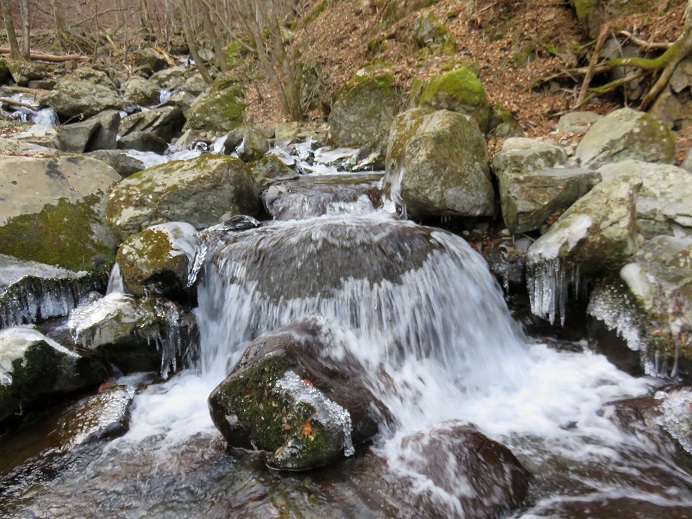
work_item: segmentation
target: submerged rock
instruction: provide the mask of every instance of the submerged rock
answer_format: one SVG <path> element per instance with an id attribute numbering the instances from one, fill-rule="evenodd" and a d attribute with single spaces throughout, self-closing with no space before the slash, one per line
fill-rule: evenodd
<path id="1" fill-rule="evenodd" d="M 597 168 L 605 164 L 620 162 L 626 160 L 638 160 L 646 162 L 660 162 L 670 164 L 675 163 L 675 143 L 674 134 L 653 117 L 647 114 L 627 108 L 623 108 L 615 111 L 604 118 L 596 122 L 584 136 L 577 147 L 575 157 L 584 167 Z"/>
<path id="2" fill-rule="evenodd" d="M 98 394 L 84 398 L 69 407 L 62 415 L 52 435 L 57 443 L 57 449 L 61 452 L 66 452 L 78 446 L 106 439 L 122 436 L 129 428 L 130 413 L 131 405 L 135 395 L 135 387 L 127 386 L 116 386 L 107 389 Z"/>
<path id="3" fill-rule="evenodd" d="M 109 224 L 120 237 L 124 238 L 152 225 L 169 221 L 185 221 L 198 228 L 216 224 L 224 214 L 256 214 L 259 209 L 259 189 L 248 167 L 240 159 L 210 154 L 206 154 L 194 159 L 170 162 L 144 170 L 129 177 L 114 187 L 108 198 L 106 210 Z"/>
<path id="4" fill-rule="evenodd" d="M 331 463 L 342 455 L 351 456 L 354 452 L 353 445 L 364 442 L 377 432 L 375 399 L 364 383 L 365 369 L 353 354 L 349 352 L 341 337 L 329 328 L 323 319 L 307 318 L 292 325 L 263 335 L 251 343 L 229 375 L 210 395 L 209 404 L 213 421 L 231 447 L 252 448 L 269 452 L 268 464 L 275 469 L 304 470 Z"/>
<path id="5" fill-rule="evenodd" d="M 142 296 L 146 291 L 178 299 L 192 281 L 191 276 L 199 252 L 200 243 L 195 228 L 189 224 L 181 222 L 171 222 L 153 226 L 129 237 L 121 244 L 115 259 L 121 270 L 126 290 L 137 296 Z"/>
<path id="6" fill-rule="evenodd" d="M 193 316 L 174 303 L 158 297 L 150 297 L 143 299 L 136 299 L 126 294 L 114 292 L 87 306 L 80 307 L 73 311 L 68 322 L 68 326 L 76 342 L 93 351 L 95 355 L 113 364 L 126 373 L 141 371 L 160 371 L 164 377 L 175 372 L 195 358 L 197 349 L 197 333 L 196 322 Z"/>
<path id="7" fill-rule="evenodd" d="M 437 215 L 488 216 L 494 213 L 494 192 L 489 173 L 486 144 L 476 125 L 463 115 L 445 110 L 413 109 L 397 116 L 392 126 L 387 151 L 385 185 L 384 189 L 394 201 L 406 207 L 407 213 L 416 216 Z"/>
<path id="8" fill-rule="evenodd" d="M 67 316 L 72 309 L 76 307 L 81 297 L 94 288 L 95 282 L 85 271 L 77 273 L 61 268 L 29 261 L 19 260 L 10 256 L 0 255 L 0 328 L 32 323 L 54 317 Z"/>
<path id="9" fill-rule="evenodd" d="M 4 420 L 22 407 L 45 406 L 51 402 L 51 398 L 100 383 L 107 375 L 107 370 L 98 362 L 91 358 L 82 356 L 63 347 L 34 329 L 27 327 L 14 327 L 0 331 L 0 421 Z"/>

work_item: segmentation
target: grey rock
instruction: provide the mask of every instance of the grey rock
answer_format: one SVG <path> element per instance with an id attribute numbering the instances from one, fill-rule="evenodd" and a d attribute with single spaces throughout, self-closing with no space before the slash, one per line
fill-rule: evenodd
<path id="1" fill-rule="evenodd" d="M 580 133 L 588 131 L 594 123 L 595 123 L 604 117 L 603 116 L 590 112 L 571 112 L 560 117 L 557 126 L 557 130 L 563 132 L 571 132 Z"/>
<path id="2" fill-rule="evenodd" d="M 146 152 L 153 152 L 159 154 L 163 154 L 168 148 L 167 142 L 156 134 L 140 131 L 135 131 L 121 137 L 118 143 L 118 149 L 128 150 L 128 149 Z"/>
<path id="3" fill-rule="evenodd" d="M 132 76 L 123 84 L 124 92 L 123 97 L 126 103 L 141 106 L 148 106 L 158 104 L 160 96 L 160 88 L 153 82 L 137 76 Z"/>
<path id="4" fill-rule="evenodd" d="M 161 138 L 169 143 L 175 136 L 179 134 L 185 122 L 185 118 L 181 109 L 176 106 L 166 106 L 133 114 L 126 117 L 122 120 L 119 129 L 119 134 L 121 137 L 136 132 L 142 132 L 151 133 Z"/>
<path id="5" fill-rule="evenodd" d="M 125 150 L 109 150 L 99 150 L 88 153 L 87 156 L 104 162 L 110 166 L 120 174 L 124 178 L 145 169 L 144 163 L 138 159 L 129 155 Z"/>
<path id="6" fill-rule="evenodd" d="M 58 131 L 58 135 L 62 143 L 62 147 L 64 151 L 75 153 L 83 153 L 86 149 L 91 139 L 97 132 L 100 128 L 100 122 L 94 118 L 90 118 L 85 121 L 61 126 Z"/>
<path id="7" fill-rule="evenodd" d="M 99 122 L 99 127 L 89 142 L 86 151 L 105 150 L 113 150 L 117 148 L 117 138 L 118 130 L 121 120 L 120 112 L 116 110 L 107 110 L 93 117 L 93 119 Z"/>

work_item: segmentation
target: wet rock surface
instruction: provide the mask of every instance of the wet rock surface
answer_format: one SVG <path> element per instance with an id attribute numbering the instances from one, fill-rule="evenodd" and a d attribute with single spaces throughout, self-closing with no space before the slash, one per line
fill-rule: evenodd
<path id="1" fill-rule="evenodd" d="M 231 447 L 252 448 L 269 452 L 268 465 L 277 469 L 304 470 L 332 462 L 343 454 L 350 457 L 354 452 L 354 444 L 362 443 L 376 433 L 377 402 L 366 386 L 364 367 L 347 349 L 342 339 L 332 331 L 323 319 L 310 318 L 261 336 L 250 344 L 227 378 L 213 391 L 209 399 L 210 410 L 215 424 Z"/>

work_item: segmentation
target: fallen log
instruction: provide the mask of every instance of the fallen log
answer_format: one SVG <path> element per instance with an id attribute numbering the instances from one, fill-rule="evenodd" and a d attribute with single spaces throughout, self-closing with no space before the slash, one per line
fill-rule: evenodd
<path id="1" fill-rule="evenodd" d="M 3 103 L 12 106 L 28 108 L 34 110 L 38 110 L 40 107 L 23 102 L 4 97 L 0 97 L 0 103 Z"/>
<path id="2" fill-rule="evenodd" d="M 88 59 L 88 56 L 75 54 L 63 55 L 57 55 L 49 54 L 37 51 L 32 51 L 30 54 L 30 58 L 33 60 L 51 62 L 62 62 L 83 60 Z M 9 48 L 0 47 L 0 55 L 8 55 L 11 53 Z"/>

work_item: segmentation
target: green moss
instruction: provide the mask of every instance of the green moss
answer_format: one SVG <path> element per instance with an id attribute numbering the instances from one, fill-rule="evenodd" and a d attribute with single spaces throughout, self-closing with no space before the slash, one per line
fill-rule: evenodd
<path id="1" fill-rule="evenodd" d="M 381 53 L 385 50 L 386 42 L 384 38 L 380 37 L 376 37 L 367 43 L 367 55 L 371 57 Z"/>
<path id="2" fill-rule="evenodd" d="M 19 216 L 9 219 L 7 223 L 0 228 L 0 253 L 20 258 L 63 267 L 71 270 L 106 271 L 110 269 L 115 255 L 114 239 L 103 223 L 103 218 L 97 207 L 101 202 L 101 196 L 92 195 L 80 202 L 73 204 L 61 198 L 55 206 L 47 206 L 39 213 Z M 102 227 L 102 231 L 108 235 L 102 241 L 96 237 L 93 229 L 97 226 Z M 95 256 L 99 257 L 97 268 L 92 261 Z"/>
<path id="3" fill-rule="evenodd" d="M 579 21 L 583 21 L 592 9 L 597 6 L 597 0 L 572 0 L 574 5 L 576 14 Z"/>
<path id="4" fill-rule="evenodd" d="M 433 106 L 437 105 L 442 98 L 452 98 L 461 103 L 471 105 L 487 103 L 485 91 L 479 79 L 467 67 L 462 67 L 447 73 L 437 78 L 434 78 L 427 82 L 422 90 L 419 105 L 429 105 Z"/>

